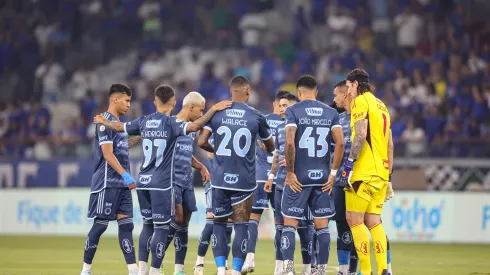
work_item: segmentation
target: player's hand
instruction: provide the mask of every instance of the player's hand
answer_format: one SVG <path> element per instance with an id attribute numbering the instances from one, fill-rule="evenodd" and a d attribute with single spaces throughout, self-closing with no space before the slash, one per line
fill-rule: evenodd
<path id="1" fill-rule="evenodd" d="M 284 157 L 283 159 L 279 161 L 279 165 L 282 167 L 286 167 L 286 160 Z"/>
<path id="2" fill-rule="evenodd" d="M 102 114 L 101 114 L 94 116 L 93 122 L 96 124 L 101 124 L 105 125 L 105 123 L 109 121 L 109 120 L 105 118 Z"/>
<path id="3" fill-rule="evenodd" d="M 391 180 L 388 184 L 388 187 L 386 193 L 385 202 L 389 200 L 394 197 L 394 191 L 392 187 L 392 183 Z"/>
<path id="4" fill-rule="evenodd" d="M 285 179 L 285 183 L 289 185 L 293 192 L 300 192 L 302 189 L 302 184 L 298 181 L 296 176 L 295 173 L 288 172 Z"/>
<path id="5" fill-rule="evenodd" d="M 204 165 L 200 170 L 201 175 L 202 177 L 203 185 L 206 185 L 210 180 L 210 174 L 208 170 Z"/>
<path id="6" fill-rule="evenodd" d="M 272 192 L 273 180 L 274 179 L 269 179 L 265 182 L 264 187 L 264 191 L 268 193 L 271 193 Z"/>
<path id="7" fill-rule="evenodd" d="M 126 171 L 121 174 L 121 175 L 124 181 L 125 186 L 127 186 L 131 191 L 131 189 L 135 189 L 136 187 L 135 179 Z"/>
<path id="8" fill-rule="evenodd" d="M 232 101 L 228 100 L 224 100 L 226 101 L 222 101 L 212 106 L 212 109 L 215 111 L 220 111 L 231 107 L 232 103 Z"/>
<path id="9" fill-rule="evenodd" d="M 335 176 L 334 176 L 330 174 L 326 183 L 324 183 L 321 190 L 323 191 L 321 192 L 328 192 L 330 196 L 332 190 L 334 184 Z"/>
<path id="10" fill-rule="evenodd" d="M 262 141 L 257 140 L 257 142 L 260 148 L 264 151 L 266 151 L 266 148 Z"/>
<path id="11" fill-rule="evenodd" d="M 350 178 L 352 174 L 353 166 L 354 162 L 352 161 L 354 160 L 348 159 L 344 165 L 344 169 L 340 177 L 340 182 L 343 187 L 352 188 L 352 186 L 350 182 Z"/>

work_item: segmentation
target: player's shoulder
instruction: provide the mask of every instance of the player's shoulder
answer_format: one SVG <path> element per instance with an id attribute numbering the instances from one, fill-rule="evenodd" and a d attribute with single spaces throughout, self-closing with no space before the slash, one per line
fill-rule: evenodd
<path id="1" fill-rule="evenodd" d="M 259 117 L 264 117 L 265 119 L 265 115 L 261 112 L 253 107 L 247 104 L 239 102 L 233 102 L 231 108 L 227 109 L 224 110 L 224 115 L 228 117 L 236 118 L 240 118 L 251 119 Z"/>
<path id="2" fill-rule="evenodd" d="M 101 114 L 107 119 L 111 121 L 119 121 L 119 119 L 114 116 L 114 115 L 109 112 L 107 112 L 107 111 Z"/>

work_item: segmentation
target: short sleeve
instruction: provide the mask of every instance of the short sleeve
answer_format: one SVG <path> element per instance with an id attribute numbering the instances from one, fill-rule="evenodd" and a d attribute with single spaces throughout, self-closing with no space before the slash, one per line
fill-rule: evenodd
<path id="1" fill-rule="evenodd" d="M 297 127 L 296 117 L 293 112 L 291 107 L 286 109 L 285 118 L 285 123 L 286 123 L 285 127 Z"/>
<path id="2" fill-rule="evenodd" d="M 210 119 L 208 122 L 203 128 L 209 130 L 211 132 L 212 132 L 211 121 Z"/>
<path id="3" fill-rule="evenodd" d="M 174 132 L 176 136 L 182 136 L 187 135 L 187 127 L 189 123 L 187 122 L 182 121 L 173 117 L 170 119 L 171 127 L 172 125 L 173 134 Z"/>
<path id="4" fill-rule="evenodd" d="M 113 139 L 115 135 L 115 133 L 111 130 L 105 126 L 101 124 L 97 124 L 95 128 L 95 132 L 96 138 L 99 143 L 99 147 L 100 146 L 104 144 L 113 144 Z"/>
<path id="5" fill-rule="evenodd" d="M 259 126 L 259 132 L 258 132 L 260 140 L 269 140 L 272 136 L 269 125 L 268 126 L 267 120 L 264 115 L 259 115 L 259 120 L 258 118 Z"/>
<path id="6" fill-rule="evenodd" d="M 340 123 L 339 119 L 339 115 L 337 114 L 336 113 L 333 119 L 332 118 L 331 129 L 337 128 L 341 128 L 342 130 L 342 125 Z"/>
<path id="7" fill-rule="evenodd" d="M 352 123 L 356 123 L 356 122 L 366 118 L 368 113 L 368 105 L 367 101 L 363 95 L 356 97 L 351 104 L 351 117 Z"/>
<path id="8" fill-rule="evenodd" d="M 131 136 L 137 136 L 141 135 L 140 124 L 142 118 L 138 118 L 136 119 L 131 121 L 124 124 L 124 128 L 125 132 L 126 133 Z"/>

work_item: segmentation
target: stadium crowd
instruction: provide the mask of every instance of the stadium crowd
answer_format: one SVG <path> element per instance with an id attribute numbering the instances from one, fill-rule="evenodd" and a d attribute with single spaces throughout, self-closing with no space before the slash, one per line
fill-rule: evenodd
<path id="1" fill-rule="evenodd" d="M 189 91 L 197 90 L 211 103 L 229 98 L 228 82 L 233 76 L 242 75 L 252 80 L 254 92 L 250 104 L 265 112 L 271 111 L 272 95 L 279 89 L 294 91 L 296 78 L 305 73 L 314 75 L 319 83 L 321 100 L 331 104 L 333 86 L 353 68 L 360 67 L 368 70 L 377 96 L 389 106 L 397 156 L 418 157 L 484 157 L 490 155 L 490 34 L 487 30 L 489 6 L 478 0 L 367 0 L 68 0 L 0 0 L 0 83 L 2 90 L 0 97 L 0 156 L 46 159 L 54 156 L 71 157 L 91 157 L 94 131 L 91 121 L 94 114 L 105 110 L 108 86 L 120 82 L 129 84 L 133 90 L 133 103 L 127 118 L 154 112 L 153 90 L 162 83 L 169 83 L 177 89 L 179 102 Z"/>

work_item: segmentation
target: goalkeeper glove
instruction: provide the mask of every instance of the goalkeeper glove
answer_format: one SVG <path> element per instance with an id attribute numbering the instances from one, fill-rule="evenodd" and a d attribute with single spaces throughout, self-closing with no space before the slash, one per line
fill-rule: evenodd
<path id="1" fill-rule="evenodd" d="M 128 186 L 130 190 L 131 189 L 134 189 L 136 187 L 135 184 L 135 179 L 126 171 L 121 174 L 121 175 L 124 181 L 125 186 Z"/>
<path id="2" fill-rule="evenodd" d="M 350 178 L 352 174 L 353 166 L 354 161 L 352 159 L 348 159 L 344 165 L 344 168 L 340 178 L 340 182 L 343 187 L 352 188 L 352 186 L 350 182 Z"/>

